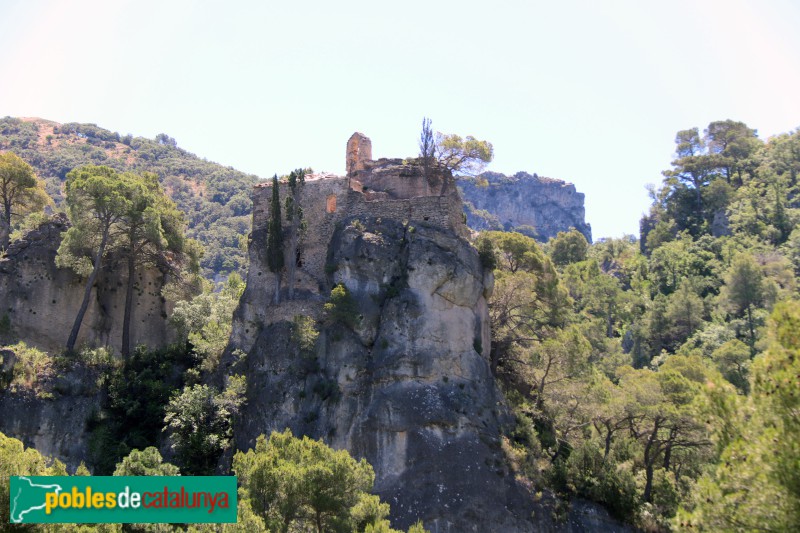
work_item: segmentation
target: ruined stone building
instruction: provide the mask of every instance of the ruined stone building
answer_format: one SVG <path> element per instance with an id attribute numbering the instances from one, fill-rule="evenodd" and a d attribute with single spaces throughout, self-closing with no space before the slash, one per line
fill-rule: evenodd
<path id="1" fill-rule="evenodd" d="M 399 159 L 371 160 L 372 149 L 370 139 L 361 133 L 353 133 L 347 144 L 346 154 L 347 176 L 324 173 L 311 174 L 305 177 L 305 184 L 295 196 L 303 211 L 306 227 L 296 258 L 285 257 L 285 264 L 292 260 L 297 263 L 295 286 L 300 291 L 319 292 L 324 285 L 327 249 L 337 224 L 348 218 L 356 217 L 366 219 L 371 217 L 397 220 L 418 227 L 436 227 L 452 231 L 461 236 L 467 235 L 461 201 L 453 184 L 453 177 L 446 171 L 435 171 L 427 178 L 419 165 Z M 265 182 L 256 186 L 254 191 L 253 238 L 256 242 L 265 237 L 270 215 L 272 182 Z M 279 183 L 282 203 L 289 193 L 288 183 Z M 262 276 L 269 272 L 264 264 Z"/>

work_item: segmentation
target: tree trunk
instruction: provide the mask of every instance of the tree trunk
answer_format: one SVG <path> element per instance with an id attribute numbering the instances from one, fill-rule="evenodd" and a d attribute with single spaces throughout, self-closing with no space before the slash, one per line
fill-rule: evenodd
<path id="1" fill-rule="evenodd" d="M 109 228 L 105 228 L 100 245 L 94 262 L 93 269 L 89 277 L 85 288 L 84 297 L 75 320 L 66 345 L 67 352 L 72 352 L 75 346 L 82 322 L 88 307 L 91 295 L 91 291 L 101 268 L 104 251 L 108 238 Z"/>
<path id="2" fill-rule="evenodd" d="M 128 277 L 126 291 L 126 296 L 123 321 L 121 355 L 127 360 L 131 352 L 130 326 L 132 320 L 133 300 L 133 296 L 135 281 L 135 254 L 133 249 L 130 249 L 127 264 Z"/>
<path id="3" fill-rule="evenodd" d="M 701 188 L 702 184 L 698 180 L 695 184 L 696 199 L 697 205 L 697 213 L 699 218 L 702 219 L 703 217 L 703 209 L 701 192 Z"/>
<path id="4" fill-rule="evenodd" d="M 645 502 L 651 503 L 652 490 L 653 478 L 653 466 L 651 462 L 646 465 L 646 483 L 643 497 Z"/>
<path id="5" fill-rule="evenodd" d="M 612 441 L 613 432 L 608 423 L 606 421 L 606 425 L 607 433 L 605 439 L 604 457 L 604 461 L 607 460 L 609 454 Z"/>
<path id="6" fill-rule="evenodd" d="M 288 280 L 288 299 L 292 301 L 294 294 L 295 277 L 296 271 L 298 238 L 297 233 L 298 229 L 294 223 L 290 229 L 291 233 L 290 237 L 289 254 L 289 261 L 287 270 Z"/>
<path id="7" fill-rule="evenodd" d="M 0 217 L 0 250 L 7 249 L 10 241 L 10 226 L 4 218 Z"/>
<path id="8" fill-rule="evenodd" d="M 274 302 L 276 305 L 280 303 L 281 276 L 280 271 L 275 272 L 275 285 Z"/>
<path id="9" fill-rule="evenodd" d="M 0 249 L 7 249 L 10 241 L 11 224 L 11 211 L 10 204 L 3 205 L 3 212 L 0 216 Z"/>
<path id="10" fill-rule="evenodd" d="M 653 466 L 656 454 L 654 448 L 660 425 L 660 421 L 657 417 L 654 422 L 654 426 L 646 444 L 643 457 L 646 470 L 646 483 L 643 498 L 645 502 L 651 502 L 651 498 L 653 475 Z"/>
<path id="11" fill-rule="evenodd" d="M 669 470 L 670 466 L 671 456 L 671 444 L 667 443 L 664 453 L 664 460 L 663 465 L 665 470 Z"/>

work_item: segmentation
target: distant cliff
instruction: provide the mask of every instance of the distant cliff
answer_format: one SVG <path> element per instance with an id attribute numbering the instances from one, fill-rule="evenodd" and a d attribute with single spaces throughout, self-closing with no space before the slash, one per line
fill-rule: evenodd
<path id="1" fill-rule="evenodd" d="M 591 225 L 585 222 L 584 194 L 576 191 L 575 185 L 560 180 L 542 177 L 522 172 L 509 176 L 493 172 L 486 172 L 475 178 L 458 178 L 458 185 L 462 192 L 468 224 L 472 229 L 479 230 L 493 229 L 500 230 L 517 230 L 545 243 L 561 231 L 566 231 L 573 227 L 579 231 L 591 242 Z"/>

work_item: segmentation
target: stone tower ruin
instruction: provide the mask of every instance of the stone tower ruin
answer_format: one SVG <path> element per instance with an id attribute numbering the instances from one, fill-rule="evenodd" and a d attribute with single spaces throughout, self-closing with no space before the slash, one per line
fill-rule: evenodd
<path id="1" fill-rule="evenodd" d="M 372 153 L 371 140 L 362 133 L 356 132 L 350 138 L 347 143 L 346 160 L 347 177 L 350 177 L 357 171 L 365 169 L 364 162 L 372 159 Z"/>

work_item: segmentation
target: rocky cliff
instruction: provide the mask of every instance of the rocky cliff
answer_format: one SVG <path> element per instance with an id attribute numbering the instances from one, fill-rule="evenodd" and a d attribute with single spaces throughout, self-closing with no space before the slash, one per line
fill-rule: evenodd
<path id="1" fill-rule="evenodd" d="M 511 423 L 487 362 L 490 340 L 487 301 L 493 286 L 492 274 L 483 269 L 475 249 L 466 241 L 460 199 L 449 175 L 426 180 L 419 168 L 394 159 L 365 163 L 348 178 L 312 176 L 297 194 L 309 224 L 297 259 L 296 296 L 277 305 L 271 303 L 275 279 L 265 263 L 266 233 L 272 187 L 256 188 L 247 288 L 236 313 L 227 371 L 247 375 L 247 405 L 235 430 L 236 447 L 247 450 L 260 434 L 289 427 L 297 435 L 308 435 L 367 459 L 376 470 L 376 492 L 391 505 L 393 523 L 404 528 L 420 518 L 431 531 L 530 531 L 533 500 L 518 486 L 504 458 L 500 441 L 503 426 Z M 333 286 L 344 284 L 353 302 L 352 321 L 336 320 L 322 310 Z M 312 349 L 302 349 L 296 338 L 302 317 L 311 317 L 319 335 Z M 281 199 L 290 191 L 281 185 Z"/>
<path id="2" fill-rule="evenodd" d="M 90 445 L 90 433 L 87 428 L 93 414 L 97 414 L 104 397 L 99 385 L 101 374 L 99 369 L 75 362 L 69 369 L 56 371 L 51 367 L 40 370 L 35 388 L 24 388 L 0 390 L 0 432 L 20 440 L 26 445 L 49 457 L 55 458 L 65 463 L 69 472 L 73 472 L 81 462 L 88 462 Z M 14 353 L 11 349 L 0 349 L 0 359 L 13 361 Z"/>
<path id="3" fill-rule="evenodd" d="M 344 283 L 356 302 L 358 322 L 354 328 L 324 321 L 321 298 L 305 298 L 270 307 L 268 290 L 248 287 L 243 305 L 262 305 L 268 309 L 265 322 L 251 331 L 255 340 L 246 358 L 232 369 L 248 376 L 248 404 L 235 433 L 238 448 L 250 448 L 259 434 L 288 427 L 296 434 L 310 435 L 367 460 L 376 468 L 376 492 L 392 505 L 394 524 L 405 527 L 421 517 L 429 528 L 440 531 L 471 531 L 490 520 L 504 531 L 527 530 L 518 517 L 529 515 L 525 498 L 505 466 L 500 447 L 500 425 L 507 420 L 486 360 L 480 355 L 489 345 L 486 298 L 492 283 L 471 247 L 454 235 L 433 228 L 411 228 L 396 219 L 348 219 L 334 233 L 329 250 L 332 268 L 331 283 Z M 312 353 L 303 354 L 294 339 L 296 313 L 317 318 L 320 335 Z"/>
<path id="4" fill-rule="evenodd" d="M 57 352 L 63 349 L 83 297 L 85 281 L 69 270 L 55 267 L 55 257 L 63 234 L 69 223 L 64 215 L 56 215 L 51 220 L 12 243 L 0 261 L 0 317 L 7 316 L 14 333 L 21 340 L 48 351 Z M 91 303 L 83 322 L 77 344 L 109 345 L 119 353 L 124 306 L 126 274 L 124 268 L 115 269 L 112 260 L 100 275 L 94 289 Z M 165 346 L 172 340 L 174 335 L 166 319 L 168 315 L 168 302 L 160 295 L 166 275 L 155 268 L 138 271 L 136 283 L 136 299 L 131 327 L 133 342 L 155 348 Z"/>
<path id="5" fill-rule="evenodd" d="M 0 318 L 7 317 L 12 337 L 56 355 L 63 350 L 83 295 L 85 282 L 70 270 L 55 267 L 55 258 L 62 234 L 70 226 L 64 215 L 57 215 L 38 228 L 27 233 L 23 238 L 12 243 L 0 261 Z M 98 385 L 99 370 L 74 361 L 62 360 L 57 372 L 51 359 L 46 370 L 38 372 L 36 389 L 0 390 L 0 432 L 21 440 L 46 455 L 64 461 L 71 471 L 88 458 L 89 436 L 87 421 L 101 406 L 102 394 Z M 77 344 L 108 345 L 119 354 L 126 279 L 123 269 L 115 270 L 112 261 L 98 278 Z M 168 303 L 161 295 L 165 274 L 154 268 L 144 270 L 137 275 L 132 336 L 136 344 L 145 344 L 151 348 L 163 347 L 173 340 L 174 335 L 167 321 Z M 14 353 L 4 349 L 0 357 L 9 372 L 13 366 Z"/>
<path id="6" fill-rule="evenodd" d="M 563 181 L 520 172 L 512 176 L 487 171 L 477 178 L 460 178 L 457 183 L 463 194 L 468 225 L 475 230 L 493 229 L 510 231 L 516 229 L 543 242 L 572 227 L 577 228 L 591 243 L 591 226 L 585 222 L 584 194 L 577 192 L 574 185 Z"/>

